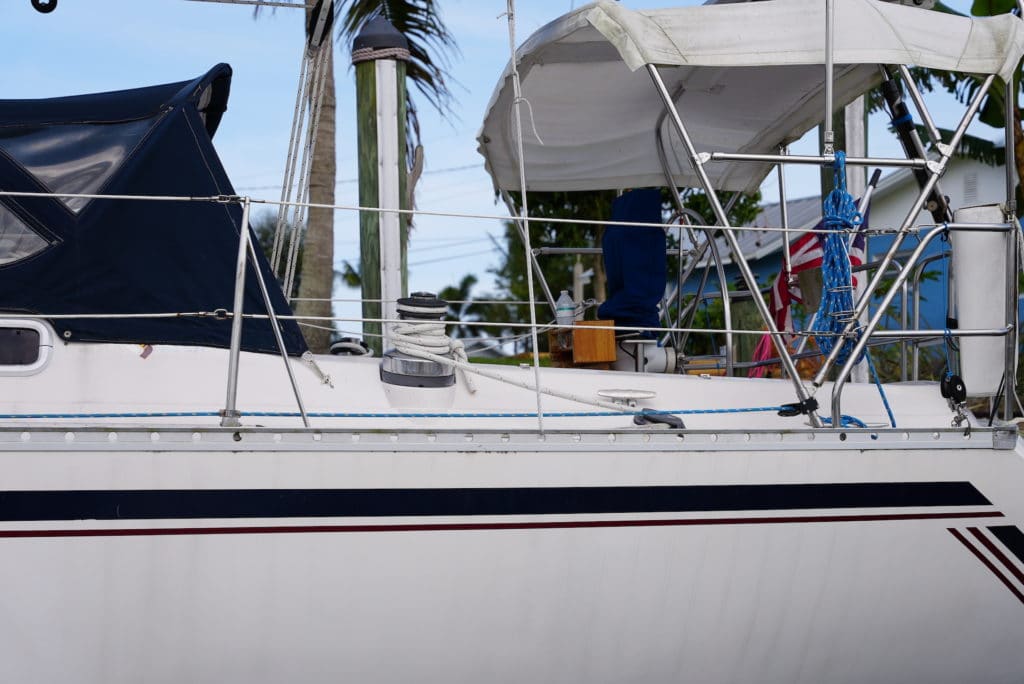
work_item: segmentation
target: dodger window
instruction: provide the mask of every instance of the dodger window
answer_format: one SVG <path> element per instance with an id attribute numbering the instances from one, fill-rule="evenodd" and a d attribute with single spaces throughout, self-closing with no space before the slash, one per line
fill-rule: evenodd
<path id="1" fill-rule="evenodd" d="M 152 122 L 151 118 L 127 122 L 95 124 L 67 124 L 40 126 L 17 126 L 0 129 L 0 147 L 53 193 L 97 194 L 146 133 Z M 90 202 L 87 198 L 72 197 L 60 197 L 61 201 L 76 214 Z"/>
<path id="2" fill-rule="evenodd" d="M 0 206 L 0 266 L 15 262 L 42 251 L 50 244 L 5 207 Z"/>

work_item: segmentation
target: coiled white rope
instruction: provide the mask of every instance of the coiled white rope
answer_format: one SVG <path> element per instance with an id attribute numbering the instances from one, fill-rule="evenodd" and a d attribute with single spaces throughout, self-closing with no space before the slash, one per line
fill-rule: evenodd
<path id="1" fill-rule="evenodd" d="M 456 351 L 451 358 L 431 351 L 431 347 L 415 341 L 420 338 L 420 329 L 409 336 L 411 341 L 404 343 L 398 342 L 399 332 L 394 328 L 403 327 L 408 323 L 415 328 L 432 325 L 443 327 L 444 323 L 418 322 L 404 322 L 393 326 L 394 336 L 392 341 L 396 343 L 396 349 L 408 355 L 436 362 L 460 370 L 469 391 L 475 393 L 476 389 L 471 380 L 471 375 L 477 375 L 533 392 L 590 406 L 603 408 L 626 414 L 633 414 L 636 410 L 623 405 L 591 398 L 537 384 L 525 379 L 519 380 L 482 368 L 469 362 L 463 348 L 461 358 Z M 434 340 L 433 349 L 441 350 L 442 346 L 437 340 L 436 332 L 424 336 Z M 442 330 L 443 337 L 461 349 L 461 341 L 444 335 Z"/>
<path id="2" fill-rule="evenodd" d="M 477 391 L 471 376 L 466 370 L 469 366 L 468 357 L 463 341 L 447 335 L 445 321 L 419 320 L 404 320 L 391 325 L 391 340 L 396 350 L 410 356 L 430 360 L 459 368 L 468 390 L 472 395 Z M 460 365 L 452 364 L 453 359 Z"/>
<path id="3" fill-rule="evenodd" d="M 452 338 L 446 334 L 446 321 L 438 320 L 444 313 L 446 306 L 416 306 L 407 300 L 399 301 L 399 308 L 405 314 L 430 316 L 432 318 L 410 318 L 391 323 L 391 340 L 396 350 L 406 355 L 431 361 L 459 370 L 469 393 L 477 392 L 472 376 L 477 375 L 536 393 L 628 414 L 634 412 L 629 407 L 543 386 L 539 382 L 539 375 L 535 375 L 535 382 L 515 379 L 470 363 L 462 340 Z"/>

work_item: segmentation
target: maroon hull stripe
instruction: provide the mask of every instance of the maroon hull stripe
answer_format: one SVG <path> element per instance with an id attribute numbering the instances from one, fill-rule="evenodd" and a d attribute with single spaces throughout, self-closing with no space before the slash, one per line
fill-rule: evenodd
<path id="1" fill-rule="evenodd" d="M 999 512 L 958 512 L 954 513 L 926 513 L 846 515 L 727 518 L 657 519 L 649 520 L 595 520 L 539 522 L 364 524 L 358 525 L 249 526 L 166 528 L 55 529 L 29 530 L 0 530 L 0 538 L 96 537 L 169 536 L 261 534 L 456 531 L 592 528 L 614 528 L 759 524 L 862 522 L 950 519 L 1000 518 L 1005 516 Z"/>
<path id="2" fill-rule="evenodd" d="M 987 537 L 983 534 L 979 528 L 971 527 L 968 530 L 1005 566 L 1007 570 L 1024 585 L 1024 571 L 1015 566 L 1011 560 Z"/>
<path id="3" fill-rule="evenodd" d="M 965 546 L 1015 595 L 1022 604 L 1024 604 L 1024 595 L 987 557 L 962 534 L 957 530 L 953 528 L 948 528 L 952 535 L 960 541 Z"/>
<path id="4" fill-rule="evenodd" d="M 987 528 L 1003 545 L 1019 559 L 1021 563 L 1024 563 L 1024 533 L 1016 526 L 1009 525 L 1007 526 L 991 526 Z"/>

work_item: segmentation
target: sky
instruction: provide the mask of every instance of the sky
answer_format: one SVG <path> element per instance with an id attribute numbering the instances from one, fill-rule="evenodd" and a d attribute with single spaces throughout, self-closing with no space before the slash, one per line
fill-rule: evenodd
<path id="1" fill-rule="evenodd" d="M 60 0 L 56 11 L 43 15 L 32 9 L 29 0 L 0 0 L 0 40 L 5 67 L 0 73 L 0 98 L 40 98 L 129 88 L 194 78 L 221 61 L 234 67 L 230 104 L 214 142 L 237 191 L 257 198 L 278 199 L 285 161 L 303 42 L 302 11 L 282 8 L 253 19 L 251 6 L 179 0 Z M 420 110 L 426 168 L 417 188 L 417 207 L 422 210 L 504 215 L 504 207 L 494 202 L 492 186 L 476 150 L 475 136 L 491 93 L 509 57 L 504 0 L 439 0 L 443 16 L 460 49 L 450 63 L 454 113 L 440 118 L 412 88 Z M 486 272 L 499 263 L 499 255 L 488 235 L 502 235 L 499 220 L 420 217 L 410 240 L 410 290 L 438 291 L 470 272 L 478 276 L 477 296 L 493 290 L 493 278 Z M 357 205 L 354 75 L 345 45 L 336 51 L 338 204 Z M 521 42 L 536 29 L 579 4 L 568 0 L 521 0 L 516 3 L 517 34 Z M 358 220 L 354 212 L 337 211 L 335 222 L 336 264 L 358 261 Z M 882 116 L 875 116 L 869 126 L 870 155 L 900 154 Z M 817 170 L 792 168 L 787 171 L 787 190 L 792 197 L 817 193 Z M 953 127 L 956 105 L 947 95 L 928 97 L 940 126 Z M 635 9 L 700 4 L 693 0 L 622 2 Z M 795 153 L 815 154 L 816 138 L 813 133 L 791 149 Z M 778 186 L 773 174 L 762 188 L 767 200 L 778 198 Z M 1002 132 L 979 125 L 970 132 L 997 140 Z M 339 302 L 337 315 L 357 315 L 357 306 Z M 334 296 L 358 298 L 358 291 L 338 287 Z M 965 11 L 969 1 L 948 3 Z"/>

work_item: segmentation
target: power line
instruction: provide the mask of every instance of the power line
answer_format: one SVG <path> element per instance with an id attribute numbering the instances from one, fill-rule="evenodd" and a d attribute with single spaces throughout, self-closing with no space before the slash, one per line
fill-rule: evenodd
<path id="1" fill-rule="evenodd" d="M 304 2 L 288 2 L 281 0 L 186 0 L 193 2 L 202 2 L 222 4 L 234 4 L 261 7 L 288 7 L 304 9 L 315 7 L 314 2 L 308 5 Z"/>
<path id="2" fill-rule="evenodd" d="M 458 172 L 473 169 L 479 169 L 483 166 L 478 163 L 450 167 L 425 171 L 420 175 L 434 175 Z M 244 186 L 235 189 L 238 191 L 248 191 L 271 190 L 278 189 L 282 186 L 278 184 L 276 185 L 254 186 Z M 345 179 L 336 180 L 336 185 L 347 184 L 354 184 L 359 182 L 359 178 L 349 178 Z M 192 1 L 204 1 L 215 2 L 221 0 L 189 0 Z"/>
<path id="3" fill-rule="evenodd" d="M 413 263 L 408 263 L 409 267 L 418 266 L 447 261 L 463 258 L 488 254 L 494 254 L 494 249 L 488 249 L 474 252 L 464 253 L 420 261 Z"/>

